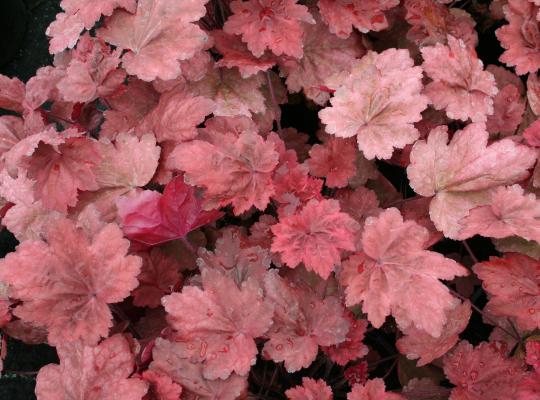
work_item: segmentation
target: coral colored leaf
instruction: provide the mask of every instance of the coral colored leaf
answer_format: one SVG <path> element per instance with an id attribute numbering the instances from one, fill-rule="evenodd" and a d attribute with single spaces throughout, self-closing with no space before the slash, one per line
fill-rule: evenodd
<path id="1" fill-rule="evenodd" d="M 198 135 L 196 127 L 204 121 L 206 116 L 212 113 L 215 109 L 215 105 L 213 101 L 207 98 L 200 96 L 194 96 L 184 90 L 178 89 L 174 89 L 161 95 L 158 105 L 146 117 L 139 130 L 150 130 L 154 132 L 158 141 L 161 142 L 168 140 L 179 142 L 186 141 L 193 139 Z"/>
<path id="2" fill-rule="evenodd" d="M 179 339 L 189 343 L 188 347 L 195 358 L 203 362 L 203 374 L 206 379 L 227 379 L 233 371 L 240 375 L 246 375 L 256 360 L 257 348 L 254 339 L 265 334 L 272 323 L 273 307 L 263 298 L 261 289 L 256 281 L 250 278 L 239 286 L 231 279 L 214 270 L 202 270 L 203 290 L 194 286 L 184 287 L 182 293 L 174 293 L 162 299 L 171 326 L 176 329 Z"/>
<path id="3" fill-rule="evenodd" d="M 508 84 L 500 89 L 494 99 L 494 113 L 487 118 L 487 130 L 491 133 L 501 133 L 506 135 L 511 134 L 517 129 L 521 121 L 526 106 L 525 102 L 520 93 L 518 87 L 512 84 Z"/>
<path id="4" fill-rule="evenodd" d="M 350 326 L 350 322 L 345 316 L 345 309 L 336 297 L 329 297 L 322 299 L 315 294 L 311 289 L 304 286 L 298 286 L 281 277 L 275 271 L 267 274 L 264 285 L 266 297 L 274 307 L 274 322 L 267 335 L 270 340 L 265 343 L 263 350 L 263 356 L 276 362 L 284 362 L 285 369 L 291 373 L 307 367 L 314 361 L 317 355 L 319 346 L 332 346 L 345 342 Z"/>
<path id="5" fill-rule="evenodd" d="M 369 380 L 364 384 L 357 384 L 352 387 L 352 391 L 347 395 L 347 400 L 405 400 L 405 397 L 395 393 L 386 392 L 385 384 L 383 380 L 379 378 L 372 379 L 374 380 Z"/>
<path id="6" fill-rule="evenodd" d="M 330 358 L 333 361 L 339 365 L 344 366 L 350 361 L 354 361 L 367 355 L 369 350 L 367 346 L 363 343 L 368 325 L 368 321 L 361 319 L 355 319 L 353 314 L 351 313 L 347 315 L 350 323 L 350 328 L 345 341 L 336 345 L 323 348 L 323 350 Z"/>
<path id="7" fill-rule="evenodd" d="M 474 208 L 469 213 L 469 215 L 460 222 L 463 228 L 460 232 L 460 237 L 469 237 L 477 234 L 488 237 L 498 238 L 502 238 L 515 235 L 540 243 L 540 203 L 534 194 L 524 192 L 520 185 L 513 185 L 508 187 L 498 187 L 493 193 L 491 199 L 491 204 Z"/>
<path id="8" fill-rule="evenodd" d="M 536 73 L 540 67 L 540 24 L 537 19 L 537 15 L 539 11 L 539 5 L 527 0 L 508 0 L 508 4 L 503 8 L 505 17 L 509 23 L 500 28 L 496 31 L 496 35 L 499 40 L 501 45 L 505 50 L 499 60 L 509 66 L 514 67 L 517 74 L 522 75 L 529 73 Z"/>
<path id="9" fill-rule="evenodd" d="M 471 307 L 468 301 L 457 306 L 448 312 L 447 321 L 440 337 L 435 338 L 423 331 L 412 327 L 405 330 L 406 335 L 397 341 L 396 345 L 400 352 L 406 355 L 410 359 L 420 359 L 416 362 L 418 366 L 423 366 L 446 354 L 459 340 L 459 334 L 467 327 L 471 313 Z"/>
<path id="10" fill-rule="evenodd" d="M 194 56 L 198 51 L 202 50 L 209 37 L 194 23 L 205 14 L 205 0 L 184 0 L 180 1 L 162 0 L 139 0 L 135 15 L 122 10 L 116 10 L 114 14 L 105 20 L 104 26 L 98 30 L 98 37 L 119 48 L 129 50 L 122 56 L 122 64 L 128 73 L 137 76 L 144 81 L 151 81 L 157 78 L 165 80 L 174 79 L 180 75 L 181 70 L 179 61 L 188 59 Z"/>
<path id="11" fill-rule="evenodd" d="M 395 7 L 399 4 L 399 0 L 339 0 L 335 1 L 329 0 L 319 0 L 318 4 L 321 14 L 323 20 L 329 27 L 330 32 L 341 38 L 345 38 L 349 37 L 354 27 L 363 33 L 371 31 L 380 31 L 386 29 L 389 24 L 384 12 Z"/>
<path id="12" fill-rule="evenodd" d="M 226 229 L 220 238 L 216 241 L 215 248 L 213 252 L 207 250 L 203 248 L 199 249 L 199 257 L 197 263 L 201 270 L 208 268 L 217 270 L 234 281 L 239 285 L 250 278 L 252 278 L 262 284 L 265 275 L 271 264 L 271 258 L 268 250 L 259 246 L 247 244 L 247 240 L 241 233 L 234 229 Z"/>
<path id="13" fill-rule="evenodd" d="M 416 44 L 421 47 L 438 43 L 446 43 L 448 34 L 462 40 L 469 46 L 476 47 L 478 41 L 478 37 L 474 27 L 476 23 L 469 13 L 459 8 L 449 8 L 444 6 L 441 1 L 433 0 L 406 0 L 404 3 L 407 13 L 405 17 L 406 21 L 412 26 L 407 33 L 407 38 Z"/>
<path id="14" fill-rule="evenodd" d="M 356 60 L 365 54 L 359 35 L 353 35 L 346 39 L 339 38 L 328 32 L 327 28 L 321 23 L 318 15 L 314 14 L 317 22 L 315 25 L 305 25 L 304 54 L 301 59 L 290 57 L 282 57 L 279 62 L 281 74 L 286 77 L 286 84 L 289 91 L 294 93 L 303 90 L 306 97 L 323 106 L 330 97 L 329 91 L 323 88 L 331 86 L 330 78 L 335 74 L 350 70 Z"/>
<path id="15" fill-rule="evenodd" d="M 333 400 L 332 389 L 327 385 L 325 381 L 321 379 L 317 380 L 308 377 L 303 377 L 301 386 L 297 386 L 287 390 L 285 393 L 286 397 L 290 400 Z"/>
<path id="16" fill-rule="evenodd" d="M 214 46 L 219 53 L 224 56 L 216 64 L 216 66 L 230 68 L 237 67 L 242 77 L 247 78 L 258 73 L 260 71 L 265 71 L 272 67 L 276 62 L 276 57 L 270 54 L 264 54 L 258 58 L 252 54 L 238 36 L 228 34 L 220 30 L 212 30 L 211 35 L 214 40 Z"/>
<path id="17" fill-rule="evenodd" d="M 66 344 L 59 344 L 57 348 L 60 364 L 48 364 L 39 371 L 36 381 L 36 395 L 39 400 L 69 400 L 73 399 L 96 400 L 142 400 L 148 389 L 147 383 L 141 379 L 129 377 L 133 371 L 135 363 L 135 356 L 132 352 L 129 340 L 120 333 L 105 340 L 95 347 L 86 346 L 80 343 Z"/>
<path id="18" fill-rule="evenodd" d="M 66 219 L 59 219 L 49 226 L 45 234 L 45 241 L 37 240 L 26 240 L 18 246 L 16 251 L 0 261 L 0 280 L 8 284 L 11 297 L 21 300 L 23 304 L 14 309 L 14 314 L 23 320 L 48 329 L 48 341 L 53 345 L 80 340 L 88 345 L 94 345 L 102 337 L 106 337 L 112 324 L 112 316 L 107 304 L 123 301 L 138 284 L 137 277 L 141 267 L 141 258 L 133 256 L 126 256 L 129 244 L 116 224 L 105 225 L 91 237 L 71 221 Z"/>
<path id="19" fill-rule="evenodd" d="M 503 258 L 491 257 L 488 261 L 474 265 L 474 271 L 482 281 L 484 289 L 491 295 L 487 307 L 491 313 L 495 315 L 514 318 L 521 329 L 532 330 L 540 327 L 540 296 L 538 289 L 540 282 L 540 263 L 536 260 L 518 253 L 506 253 Z"/>
<path id="20" fill-rule="evenodd" d="M 101 157 L 98 146 L 97 141 L 73 132 L 64 131 L 62 135 L 57 135 L 52 127 L 41 135 L 39 134 L 27 137 L 12 148 L 11 152 L 22 155 L 19 166 L 25 169 L 29 178 L 35 180 L 34 191 L 35 198 L 41 200 L 45 208 L 62 212 L 66 212 L 67 208 L 76 205 L 79 190 L 95 190 L 99 188 L 96 180 L 95 169 L 99 162 Z"/>
<path id="21" fill-rule="evenodd" d="M 536 371 L 540 371 L 540 342 L 535 340 L 528 340 L 525 345 L 526 351 L 526 356 L 525 360 L 527 364 L 533 367 Z"/>
<path id="22" fill-rule="evenodd" d="M 420 67 L 415 67 L 407 49 L 389 49 L 379 54 L 371 51 L 353 66 L 350 74 L 341 82 L 330 101 L 332 106 L 319 111 L 319 117 L 326 126 L 327 133 L 345 138 L 356 136 L 359 148 L 368 159 L 379 158 L 390 158 L 393 150 L 412 143 L 419 137 L 419 132 L 412 124 L 421 120 L 421 112 L 427 107 L 427 98 L 420 94 L 422 87 L 422 71 Z"/>
<path id="23" fill-rule="evenodd" d="M 529 106 L 533 112 L 537 117 L 540 116 L 540 80 L 537 74 L 529 74 L 527 81 L 527 98 Z"/>
<path id="24" fill-rule="evenodd" d="M 316 23 L 306 6 L 298 4 L 296 0 L 235 0 L 229 5 L 233 14 L 228 18 L 224 25 L 224 32 L 241 35 L 249 50 L 257 57 L 261 57 L 267 48 L 276 55 L 286 55 L 301 58 L 303 54 L 302 45 L 303 31 L 302 22 L 313 24 Z"/>
<path id="25" fill-rule="evenodd" d="M 202 202 L 196 194 L 195 188 L 186 184 L 181 176 L 176 176 L 165 188 L 163 195 L 155 191 L 146 190 L 133 195 L 120 197 L 117 201 L 118 215 L 121 221 L 122 228 L 126 236 L 132 240 L 149 245 L 154 245 L 185 237 L 189 232 L 215 220 L 221 217 L 222 213 L 215 211 L 203 211 Z"/>
<path id="26" fill-rule="evenodd" d="M 529 174 L 527 170 L 536 163 L 537 151 L 518 144 L 509 139 L 504 139 L 488 145 L 488 133 L 483 125 L 474 123 L 456 132 L 448 144 L 447 126 L 440 126 L 433 129 L 427 139 L 416 142 L 410 154 L 411 163 L 407 168 L 407 174 L 412 188 L 419 194 L 426 197 L 434 196 L 430 206 L 430 216 L 436 227 L 448 238 L 458 238 L 461 227 L 459 222 L 474 206 L 489 204 L 491 189 L 501 185 L 514 183 L 526 178 Z"/>
<path id="27" fill-rule="evenodd" d="M 321 145 L 317 144 L 313 146 L 309 152 L 310 158 L 307 162 L 310 168 L 310 172 L 313 176 L 326 178 L 325 184 L 329 187 L 336 188 L 344 187 L 348 185 L 349 181 L 356 173 L 356 150 L 353 141 L 331 137 Z"/>
<path id="28" fill-rule="evenodd" d="M 516 399 L 518 384 L 524 376 L 523 365 L 517 358 L 505 358 L 504 353 L 497 347 L 496 343 L 482 343 L 475 348 L 466 341 L 461 341 L 453 351 L 444 357 L 444 371 L 450 382 L 456 386 L 451 393 L 450 400 L 477 400 Z"/>
<path id="29" fill-rule="evenodd" d="M 56 20 L 51 23 L 46 32 L 51 38 L 49 49 L 51 53 L 58 53 L 67 48 L 72 48 L 76 43 L 83 28 L 90 29 L 100 20 L 101 16 L 110 16 L 116 8 L 120 7 L 132 13 L 136 11 L 136 0 L 98 0 L 91 2 L 83 0 L 63 0 L 60 4 L 65 13 L 56 14 Z"/>
<path id="30" fill-rule="evenodd" d="M 4 75 L 0 75 L 0 108 L 5 109 L 12 110 L 19 113 L 23 111 L 23 104 L 25 97 L 25 87 L 24 83 L 17 78 L 10 78 Z"/>
<path id="31" fill-rule="evenodd" d="M 342 250 L 355 251 L 354 237 L 356 232 L 359 228 L 358 223 L 348 215 L 340 211 L 339 202 L 335 200 L 311 200 L 298 213 L 280 219 L 279 223 L 271 227 L 274 237 L 272 244 L 272 251 L 280 254 L 284 262 L 291 268 L 296 268 L 300 263 L 304 264 L 307 270 L 315 272 L 324 279 L 328 278 L 336 265 L 340 264 Z"/>
<path id="32" fill-rule="evenodd" d="M 126 75 L 124 71 L 119 68 L 121 50 L 112 51 L 106 44 L 99 40 L 92 38 L 87 34 L 83 36 L 78 45 L 76 50 L 71 53 L 71 59 L 66 67 L 65 76 L 60 79 L 57 85 L 60 94 L 65 101 L 74 102 L 90 102 L 99 97 L 107 97 L 118 91 L 124 80 Z"/>
<path id="33" fill-rule="evenodd" d="M 107 100 L 110 108 L 103 113 L 105 120 L 101 127 L 100 138 L 106 137 L 113 140 L 117 134 L 128 131 L 133 128 L 137 128 L 141 123 L 143 119 L 157 104 L 159 100 L 159 95 L 150 84 L 137 79 L 131 76 L 127 81 L 127 86 L 124 92 Z M 149 132 L 142 132 L 145 134 Z"/>
<path id="34" fill-rule="evenodd" d="M 469 272 L 456 262 L 438 253 L 425 250 L 429 236 L 428 230 L 412 221 L 404 221 L 399 211 L 391 207 L 375 217 L 371 217 L 366 220 L 362 239 L 362 251 L 350 257 L 344 264 L 341 279 L 346 288 L 346 304 L 350 306 L 361 303 L 369 321 L 377 328 L 381 326 L 389 314 L 393 315 L 401 329 L 412 327 L 423 330 L 433 337 L 439 337 L 447 320 L 446 313 L 457 305 L 458 301 L 450 294 L 448 289 L 439 279 L 449 280 L 457 276 L 466 276 Z"/>
<path id="35" fill-rule="evenodd" d="M 232 204 L 234 208 L 234 213 L 238 215 L 248 210 L 253 206 L 261 210 L 265 209 L 274 190 L 272 182 L 272 173 L 277 165 L 279 155 L 275 150 L 273 144 L 253 131 L 245 131 L 237 134 L 231 133 L 222 133 L 208 128 L 206 135 L 199 140 L 179 144 L 170 156 L 168 162 L 171 167 L 185 172 L 186 182 L 205 188 L 205 208 L 212 209 Z"/>
<path id="36" fill-rule="evenodd" d="M 530 125 L 523 131 L 522 135 L 528 145 L 532 147 L 540 147 L 540 119 L 535 121 Z"/>
<path id="37" fill-rule="evenodd" d="M 470 118 L 474 122 L 485 122 L 488 115 L 493 114 L 493 98 L 498 92 L 494 77 L 491 73 L 483 70 L 483 64 L 478 58 L 473 48 L 466 45 L 463 41 L 452 36 L 448 36 L 448 45 L 436 44 L 435 46 L 423 47 L 421 51 L 424 62 L 422 66 L 427 76 L 433 80 L 425 87 L 424 92 L 429 98 L 431 104 L 438 110 L 445 110 L 449 118 L 466 121 Z"/>
<path id="38" fill-rule="evenodd" d="M 247 385 L 246 378 L 233 373 L 226 380 L 220 379 L 212 380 L 206 379 L 203 375 L 204 367 L 202 363 L 198 362 L 191 357 L 193 350 L 188 348 L 190 344 L 180 341 L 171 341 L 160 338 L 157 338 L 153 350 L 153 360 L 150 366 L 150 371 L 154 370 L 165 373 L 178 383 L 183 386 L 183 394 L 190 395 L 189 394 L 202 400 L 237 400 L 246 389 Z"/>
<path id="39" fill-rule="evenodd" d="M 147 394 L 142 400 L 179 400 L 182 392 L 182 387 L 173 381 L 167 374 L 163 374 L 152 370 L 147 370 L 142 373 L 142 377 L 150 386 Z"/>
<path id="40" fill-rule="evenodd" d="M 216 104 L 213 112 L 214 116 L 232 117 L 237 116 L 242 116 L 251 117 L 253 114 L 265 112 L 266 108 L 264 95 L 261 91 L 261 82 L 256 75 L 248 78 L 243 78 L 239 71 L 235 70 L 214 68 L 206 72 L 203 78 L 195 82 L 191 82 L 188 86 L 190 91 L 195 95 L 204 97 L 211 100 Z"/>

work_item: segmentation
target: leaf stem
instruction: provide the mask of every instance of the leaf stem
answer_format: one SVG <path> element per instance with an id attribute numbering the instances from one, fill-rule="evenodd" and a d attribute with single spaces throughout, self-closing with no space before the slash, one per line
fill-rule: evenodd
<path id="1" fill-rule="evenodd" d="M 270 72 L 268 69 L 266 72 L 267 82 L 270 94 L 273 107 L 276 114 L 276 116 L 275 120 L 277 125 L 278 131 L 281 134 L 282 129 L 281 124 L 281 114 L 279 106 L 276 99 L 275 93 L 271 79 Z"/>

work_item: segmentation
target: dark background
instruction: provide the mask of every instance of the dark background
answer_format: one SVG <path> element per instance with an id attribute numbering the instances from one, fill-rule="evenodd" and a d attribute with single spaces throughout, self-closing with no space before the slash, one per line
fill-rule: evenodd
<path id="1" fill-rule="evenodd" d="M 0 40 L 0 73 L 26 81 L 33 76 L 38 68 L 48 65 L 53 61 L 48 52 L 48 41 L 45 35 L 46 28 L 60 10 L 59 4 L 61 0 L 0 0 L 0 29 L 2 40 Z M 57 362 L 55 350 L 46 345 L 30 346 L 12 339 L 8 339 L 8 348 L 7 357 L 4 361 L 4 368 L 5 372 L 0 378 L 0 400 L 30 400 L 34 399 L 35 374 L 42 366 L 52 362 Z M 4 229 L 0 234 L 0 257 L 4 257 L 6 253 L 13 251 L 17 243 L 14 237 Z"/>

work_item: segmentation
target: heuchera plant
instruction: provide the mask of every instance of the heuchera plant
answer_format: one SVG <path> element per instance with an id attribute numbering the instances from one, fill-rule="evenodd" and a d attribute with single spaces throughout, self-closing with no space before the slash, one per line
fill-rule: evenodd
<path id="1" fill-rule="evenodd" d="M 540 142 L 540 0 L 527 0 L 425 0 L 61 0 L 62 11 L 47 30 L 54 61 L 26 82 L 0 75 L 0 223 L 20 242 L 0 263 L 0 372 L 8 337 L 55 347 L 60 361 L 38 370 L 35 390 L 38 400 L 271 400 L 540 400 L 540 168 L 537 164 Z"/>

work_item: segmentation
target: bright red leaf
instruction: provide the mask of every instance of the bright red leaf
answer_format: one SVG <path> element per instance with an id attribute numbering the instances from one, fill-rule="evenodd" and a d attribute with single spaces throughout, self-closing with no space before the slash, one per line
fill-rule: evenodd
<path id="1" fill-rule="evenodd" d="M 182 176 L 177 176 L 166 186 L 163 194 L 155 191 L 146 190 L 131 196 L 120 197 L 117 201 L 118 214 L 120 218 L 123 231 L 129 239 L 148 245 L 154 245 L 185 237 L 191 231 L 220 218 L 223 214 L 218 211 L 203 211 L 202 206 L 202 200 L 197 196 L 195 188 L 186 184 Z"/>

